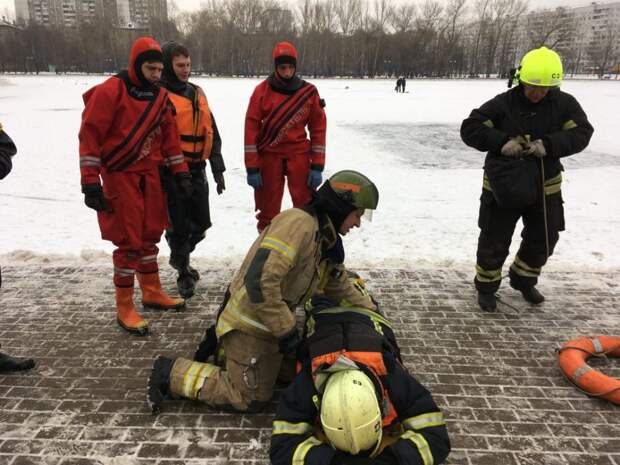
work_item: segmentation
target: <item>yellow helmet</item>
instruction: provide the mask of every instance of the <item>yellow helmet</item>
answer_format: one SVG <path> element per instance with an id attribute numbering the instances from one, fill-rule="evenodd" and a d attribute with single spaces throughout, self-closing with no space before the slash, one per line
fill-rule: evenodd
<path id="1" fill-rule="evenodd" d="M 523 83 L 535 86 L 548 87 L 560 86 L 562 82 L 563 69 L 561 59 L 557 53 L 545 47 L 531 50 L 523 56 L 516 78 Z"/>
<path id="2" fill-rule="evenodd" d="M 345 370 L 334 373 L 328 379 L 324 391 L 321 403 L 320 419 L 325 434 L 333 446 L 338 449 L 354 455 L 374 447 L 373 453 L 377 451 L 382 438 L 382 415 L 374 384 L 366 374 L 359 370 Z"/>

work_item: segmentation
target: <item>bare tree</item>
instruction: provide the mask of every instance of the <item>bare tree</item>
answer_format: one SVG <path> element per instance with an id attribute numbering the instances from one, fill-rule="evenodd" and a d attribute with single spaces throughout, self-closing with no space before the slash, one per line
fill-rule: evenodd
<path id="1" fill-rule="evenodd" d="M 425 0 L 419 15 L 416 19 L 416 32 L 414 39 L 416 46 L 413 53 L 417 56 L 417 64 L 418 72 L 415 74 L 421 74 L 427 76 L 431 76 L 436 74 L 437 70 L 436 66 L 439 31 L 441 27 L 441 23 L 443 8 L 439 2 L 435 0 Z"/>
<path id="2" fill-rule="evenodd" d="M 461 69 L 463 66 L 463 54 L 460 47 L 458 46 L 463 32 L 464 24 L 463 18 L 466 10 L 465 4 L 467 0 L 449 0 L 445 8 L 441 26 L 438 47 L 438 71 L 441 75 L 457 73 L 457 68 Z"/>
<path id="3" fill-rule="evenodd" d="M 336 0 L 334 6 L 334 11 L 339 29 L 340 37 L 339 71 L 340 75 L 349 74 L 350 70 L 345 67 L 345 57 L 347 56 L 348 44 L 353 31 L 358 28 L 361 20 L 361 0 Z"/>
<path id="4" fill-rule="evenodd" d="M 576 34 L 576 22 L 574 17 L 566 8 L 560 7 L 553 10 L 546 10 L 534 12 L 527 15 L 525 19 L 525 27 L 529 41 L 528 49 L 539 48 L 543 46 L 554 49 L 559 45 L 567 41 Z"/>
<path id="5" fill-rule="evenodd" d="M 394 14 L 394 8 L 391 0 L 374 0 L 374 16 L 373 25 L 374 25 L 372 33 L 374 40 L 374 50 L 370 74 L 372 76 L 378 74 L 378 63 L 379 57 L 382 53 L 382 49 L 387 26 L 391 21 L 391 19 Z"/>
<path id="6" fill-rule="evenodd" d="M 402 4 L 394 8 L 394 13 L 390 19 L 390 23 L 393 29 L 398 33 L 404 33 L 410 31 L 414 26 L 415 17 L 416 13 L 416 8 L 414 4 Z"/>
<path id="7" fill-rule="evenodd" d="M 498 47 L 506 53 L 508 46 L 513 43 L 514 31 L 522 14 L 527 10 L 527 0 L 492 0 L 491 5 L 491 14 L 489 26 L 486 36 L 486 40 L 487 44 L 486 49 L 486 76 L 489 77 L 495 69 L 501 73 L 500 64 L 503 60 L 496 60 Z"/>
<path id="8" fill-rule="evenodd" d="M 138 35 L 150 34 L 160 41 L 176 40 L 185 43 L 191 51 L 195 70 L 224 75 L 263 75 L 273 72 L 271 52 L 275 41 L 291 40 L 300 52 L 300 72 L 315 75 L 368 76 L 401 74 L 409 76 L 471 76 L 503 74 L 526 49 L 546 45 L 562 54 L 566 72 L 578 70 L 584 62 L 602 76 L 618 64 L 620 26 L 610 24 L 606 31 L 579 31 L 572 12 L 564 8 L 535 12 L 526 16 L 527 0 L 425 0 L 415 5 L 408 0 L 297 0 L 293 5 L 283 0 L 204 0 L 199 12 L 181 14 L 171 5 L 169 20 L 152 18 L 148 30 L 115 27 L 111 18 L 98 18 L 92 22 L 79 23 L 76 27 L 45 27 L 33 24 L 18 30 L 11 42 L 4 40 L 0 45 L 0 70 L 16 69 L 34 72 L 55 68 L 62 71 L 111 72 L 124 66 L 131 43 Z"/>
<path id="9" fill-rule="evenodd" d="M 474 10 L 477 15 L 475 21 L 475 30 L 473 44 L 473 50 L 471 55 L 469 75 L 478 77 L 479 73 L 479 55 L 483 36 L 486 34 L 489 27 L 490 17 L 490 10 L 491 0 L 476 0 L 475 3 Z"/>
<path id="10" fill-rule="evenodd" d="M 608 22 L 603 30 L 599 32 L 599 36 L 592 39 L 591 44 L 588 48 L 588 54 L 594 66 L 596 73 L 600 79 L 606 74 L 611 72 L 611 68 L 620 55 L 620 24 L 617 20 Z"/>

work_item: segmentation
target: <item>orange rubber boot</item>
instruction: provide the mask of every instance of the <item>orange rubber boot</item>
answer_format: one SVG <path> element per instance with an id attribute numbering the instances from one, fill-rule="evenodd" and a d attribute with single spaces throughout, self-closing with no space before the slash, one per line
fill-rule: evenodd
<path id="1" fill-rule="evenodd" d="M 117 323 L 128 332 L 139 335 L 146 335 L 148 331 L 148 325 L 147 321 L 143 319 L 136 309 L 133 300 L 133 295 L 134 291 L 133 287 L 115 287 L 117 314 Z"/>
<path id="2" fill-rule="evenodd" d="M 162 289 L 158 272 L 145 274 L 141 273 L 137 273 L 137 277 L 142 291 L 142 302 L 143 306 L 161 310 L 172 309 L 179 309 L 185 306 L 185 300 L 181 298 L 172 298 L 166 293 Z"/>

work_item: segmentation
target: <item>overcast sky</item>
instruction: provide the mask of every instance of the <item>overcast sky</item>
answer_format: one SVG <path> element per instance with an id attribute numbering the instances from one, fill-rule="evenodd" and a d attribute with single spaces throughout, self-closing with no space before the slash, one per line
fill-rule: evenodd
<path id="1" fill-rule="evenodd" d="M 545 0 L 537 2 L 530 2 L 530 5 L 542 8 L 551 8 L 561 6 L 566 6 L 570 7 L 583 6 L 587 5 L 592 2 L 586 0 Z M 169 2 L 174 1 L 179 10 L 184 11 L 194 11 L 199 9 L 204 0 L 168 0 Z M 5 16 L 10 18 L 14 18 L 14 0 L 0 0 L 0 17 Z M 418 5 L 422 4 L 423 0 L 405 0 L 396 3 L 414 3 Z M 280 0 L 285 4 L 293 6 L 297 3 L 297 0 Z M 618 0 L 599 0 L 598 3 L 611 3 Z M 467 3 L 472 3 L 472 0 L 471 0 Z"/>

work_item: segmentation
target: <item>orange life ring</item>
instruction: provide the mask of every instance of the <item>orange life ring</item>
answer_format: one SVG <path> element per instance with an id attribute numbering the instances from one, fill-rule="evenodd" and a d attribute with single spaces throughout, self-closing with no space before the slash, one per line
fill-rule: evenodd
<path id="1" fill-rule="evenodd" d="M 593 338 L 581 337 L 564 343 L 558 351 L 559 363 L 561 369 L 568 379 L 588 395 L 608 400 L 620 406 L 620 380 L 605 375 L 589 366 L 586 362 L 590 356 L 603 356 L 620 357 L 620 337 L 610 336 L 598 336 Z"/>

